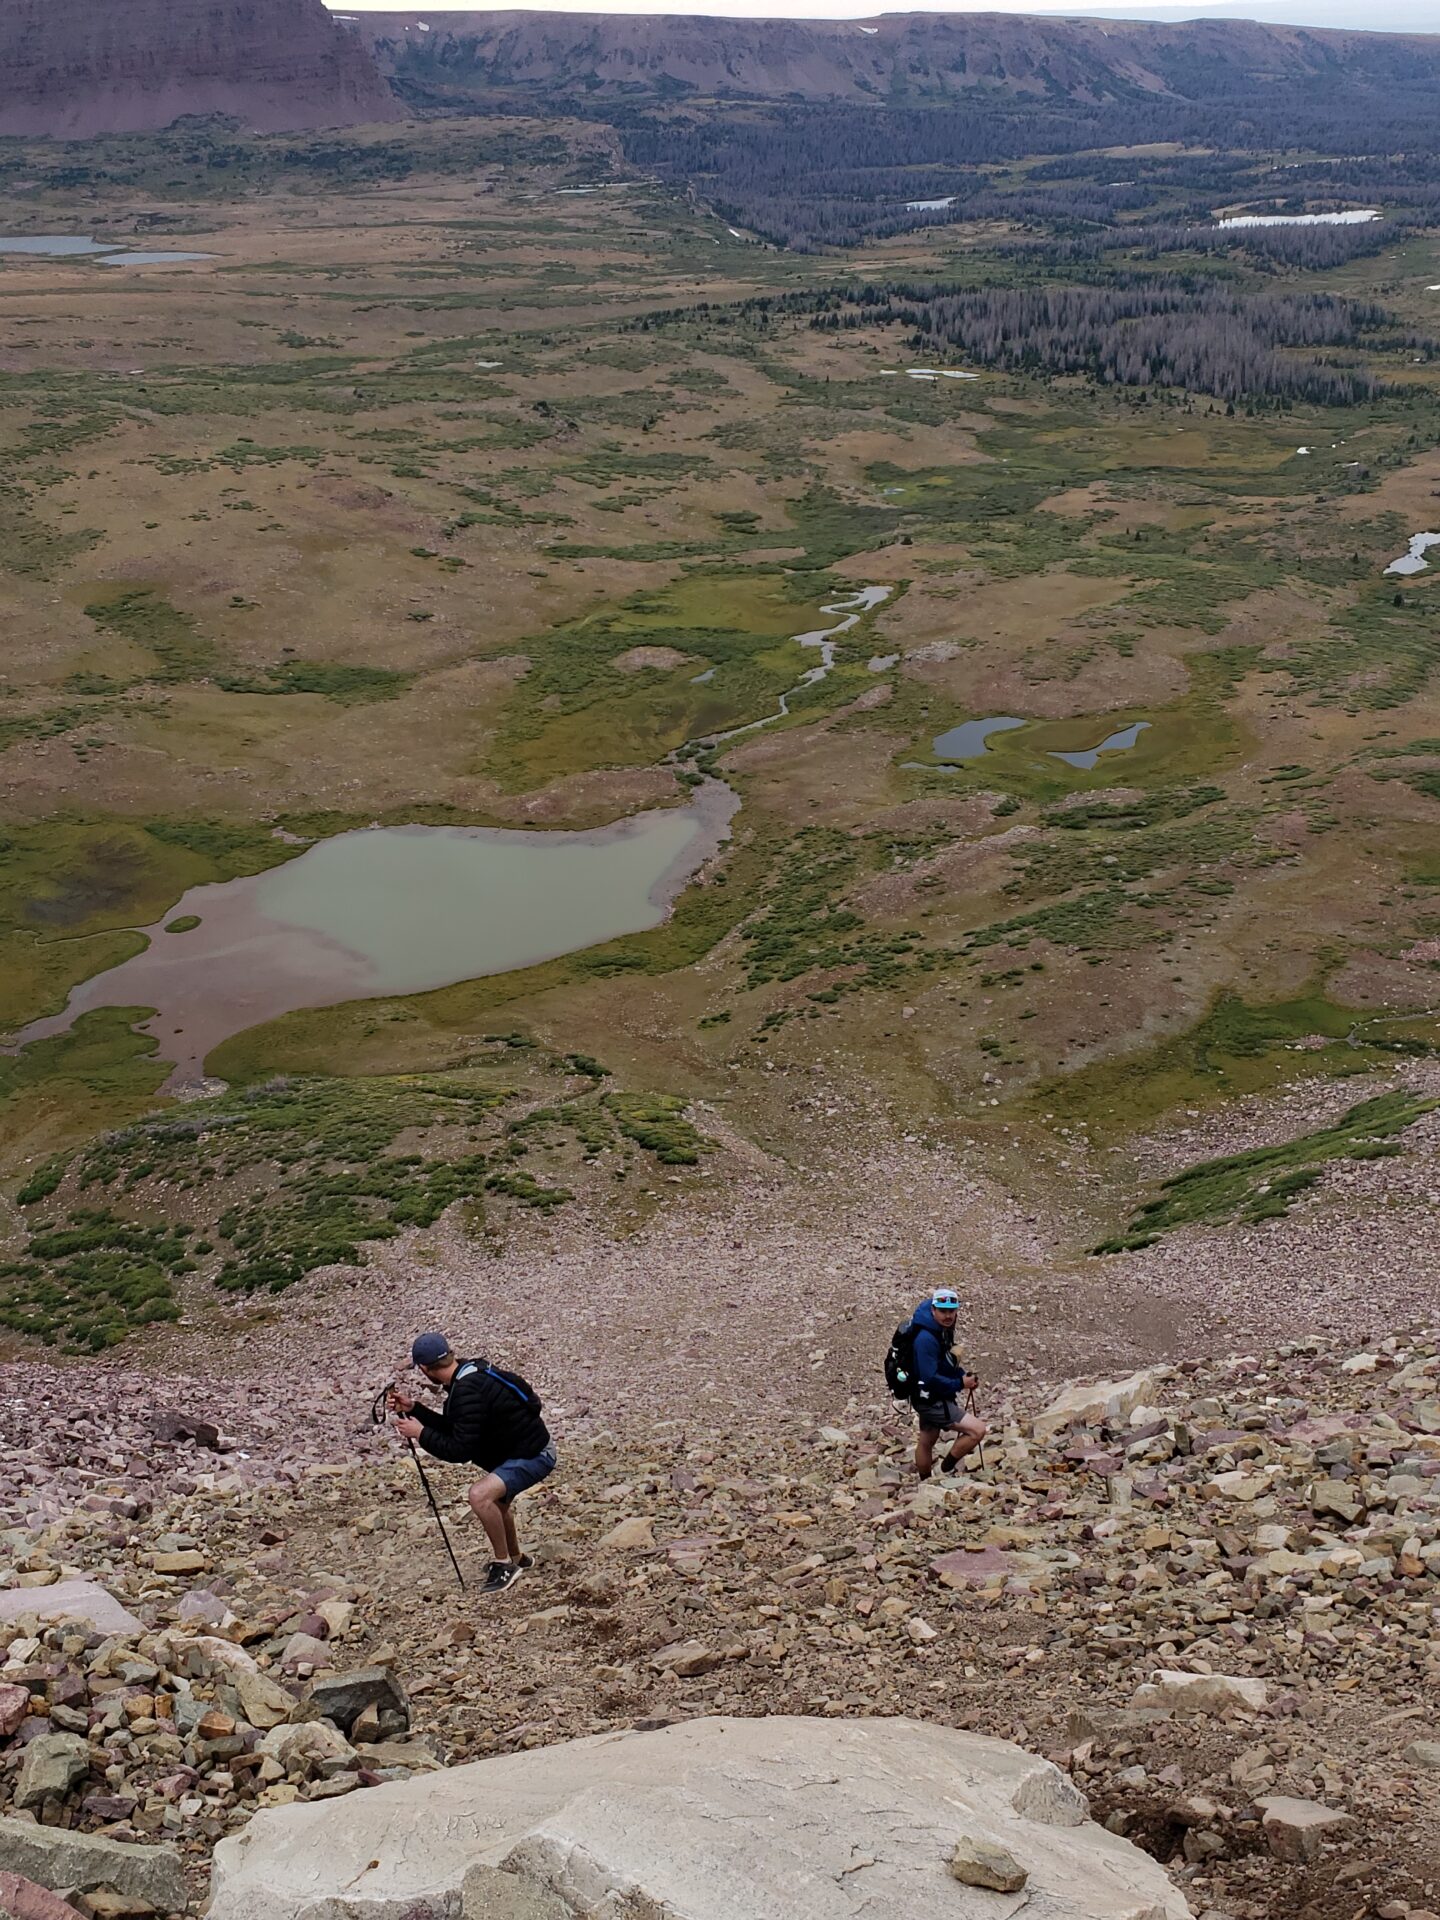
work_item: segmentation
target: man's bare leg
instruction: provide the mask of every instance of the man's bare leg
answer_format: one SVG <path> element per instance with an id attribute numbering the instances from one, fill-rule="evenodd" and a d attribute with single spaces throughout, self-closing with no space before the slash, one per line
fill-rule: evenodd
<path id="1" fill-rule="evenodd" d="M 503 1564 L 512 1558 L 513 1523 L 500 1503 L 506 1492 L 505 1483 L 492 1473 L 470 1488 L 467 1497 L 469 1506 L 484 1528 L 490 1545 L 493 1560 Z"/>
<path id="2" fill-rule="evenodd" d="M 943 1464 L 945 1471 L 953 1471 L 961 1460 L 981 1445 L 988 1432 L 988 1427 L 977 1415 L 965 1414 L 955 1430 L 955 1439 Z"/>
<path id="3" fill-rule="evenodd" d="M 928 1427 L 921 1425 L 918 1431 L 915 1453 L 915 1465 L 918 1476 L 922 1480 L 929 1479 L 933 1471 L 935 1451 L 943 1429 Z"/>
<path id="4" fill-rule="evenodd" d="M 513 1500 L 507 1500 L 501 1509 L 508 1552 L 508 1557 L 512 1564 L 519 1564 L 521 1553 L 513 1516 Z"/>

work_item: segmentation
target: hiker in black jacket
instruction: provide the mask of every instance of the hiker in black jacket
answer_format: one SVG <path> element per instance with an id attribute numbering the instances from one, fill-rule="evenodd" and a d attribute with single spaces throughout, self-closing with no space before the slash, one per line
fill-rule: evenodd
<path id="1" fill-rule="evenodd" d="M 522 1380 L 478 1360 L 457 1359 L 444 1335 L 431 1332 L 418 1336 L 412 1346 L 412 1361 L 432 1384 L 445 1388 L 444 1406 L 438 1413 L 396 1389 L 389 1398 L 398 1433 L 439 1459 L 455 1463 L 473 1462 L 486 1470 L 485 1476 L 468 1490 L 468 1503 L 487 1533 L 493 1558 L 482 1592 L 499 1593 L 508 1589 L 533 1562 L 520 1548 L 511 1506 L 515 1498 L 547 1477 L 556 1466 L 556 1455 L 541 1413 L 541 1402 Z"/>

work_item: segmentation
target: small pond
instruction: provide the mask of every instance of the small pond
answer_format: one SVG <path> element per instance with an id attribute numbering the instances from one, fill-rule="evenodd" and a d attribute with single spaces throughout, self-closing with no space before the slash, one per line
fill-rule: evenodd
<path id="1" fill-rule="evenodd" d="M 1424 556 L 1429 548 L 1440 544 L 1440 533 L 1422 532 L 1411 537 L 1408 552 L 1387 565 L 1383 572 L 1387 575 L 1409 576 L 1428 570 L 1430 563 Z"/>
<path id="2" fill-rule="evenodd" d="M 936 369 L 917 367 L 903 370 L 905 376 L 915 380 L 932 381 L 943 378 L 953 380 L 972 381 L 981 378 L 977 372 L 952 369 Z M 902 370 L 897 368 L 883 368 L 879 371 L 885 376 L 900 377 Z"/>
<path id="3" fill-rule="evenodd" d="M 979 757 L 984 751 L 991 735 L 1016 729 L 1027 724 L 1024 720 L 1009 715 L 965 721 L 933 739 L 932 749 L 937 759 L 952 762 Z"/>
<path id="4" fill-rule="evenodd" d="M 178 1069 L 171 1086 L 196 1078 L 206 1054 L 228 1036 L 288 1012 L 357 998 L 414 993 L 527 966 L 661 923 L 673 898 L 726 837 L 739 798 L 719 781 L 707 783 L 684 808 L 651 811 L 587 833 L 417 826 L 353 831 L 319 842 L 297 858 L 258 875 L 191 889 L 145 932 L 147 950 L 77 986 L 62 1014 L 33 1022 L 15 1038 L 22 1045 L 66 1030 L 80 1014 L 99 1007 L 155 1008 L 143 1026 Z"/>
<path id="5" fill-rule="evenodd" d="M 96 257 L 99 264 L 110 266 L 176 263 L 202 261 L 217 257 L 210 253 L 163 250 L 126 250 L 122 242 L 114 241 L 103 243 L 86 236 L 36 235 L 32 236 L 0 236 L 0 254 L 52 258 Z"/>
<path id="6" fill-rule="evenodd" d="M 1134 746 L 1141 732 L 1148 729 L 1152 723 L 1140 721 L 1112 733 L 1103 739 L 1093 749 L 1079 750 L 1051 750 L 1050 755 L 1080 769 L 1092 770 L 1102 754 L 1126 750 Z"/>
<path id="7" fill-rule="evenodd" d="M 57 257 L 97 254 L 115 251 L 114 247 L 102 246 L 91 238 L 67 236 L 40 235 L 36 236 L 0 236 L 0 254 L 12 254 Z"/>

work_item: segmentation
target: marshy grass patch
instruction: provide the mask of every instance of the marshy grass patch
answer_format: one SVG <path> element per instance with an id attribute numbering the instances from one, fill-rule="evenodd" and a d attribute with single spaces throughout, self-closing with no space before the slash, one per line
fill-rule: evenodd
<path id="1" fill-rule="evenodd" d="M 1162 1182 L 1158 1195 L 1137 1209 L 1124 1233 L 1091 1247 L 1094 1255 L 1131 1251 L 1151 1245 L 1165 1234 L 1188 1225 L 1238 1222 L 1251 1225 L 1283 1217 L 1299 1197 L 1319 1184 L 1328 1165 L 1341 1160 L 1358 1161 L 1394 1156 L 1404 1150 L 1401 1134 L 1440 1105 L 1440 1100 L 1397 1089 L 1356 1104 L 1329 1126 L 1268 1146 L 1199 1162 Z"/>
<path id="2" fill-rule="evenodd" d="M 345 1080 L 283 1077 L 139 1116 L 72 1152 L 53 1154 L 32 1170 L 15 1195 L 26 1224 L 26 1244 L 0 1272 L 0 1326 L 51 1344 L 96 1352 L 151 1321 L 179 1317 L 178 1284 L 189 1275 L 220 1293 L 283 1292 L 322 1266 L 365 1266 L 369 1248 L 406 1230 L 431 1227 L 452 1207 L 464 1204 L 467 1220 L 495 1228 L 487 1209 L 498 1203 L 548 1213 L 576 1198 L 576 1171 L 603 1161 L 615 1172 L 639 1155 L 665 1166 L 695 1166 L 707 1145 L 679 1096 L 603 1090 L 609 1072 L 590 1056 L 551 1057 L 523 1035 L 498 1035 L 484 1045 L 485 1062 L 463 1072 Z"/>

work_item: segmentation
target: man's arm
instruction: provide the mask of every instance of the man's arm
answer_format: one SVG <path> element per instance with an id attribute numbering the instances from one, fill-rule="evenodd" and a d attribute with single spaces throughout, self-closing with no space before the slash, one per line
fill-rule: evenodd
<path id="1" fill-rule="evenodd" d="M 481 1444 L 485 1423 L 483 1377 L 477 1374 L 456 1382 L 452 1388 L 443 1415 L 417 1404 L 413 1413 L 424 1424 L 419 1443 L 432 1456 L 449 1462 L 460 1463 L 475 1459 Z"/>
<path id="2" fill-rule="evenodd" d="M 916 1367 L 920 1382 L 931 1398 L 952 1399 L 963 1388 L 965 1376 L 956 1367 L 952 1357 L 939 1337 L 930 1329 L 922 1327 L 915 1340 Z"/>
<path id="3" fill-rule="evenodd" d="M 934 1332 L 923 1327 L 914 1338 L 914 1354 L 917 1379 L 923 1394 L 930 1399 L 950 1398 L 953 1391 L 948 1381 L 943 1346 Z"/>

